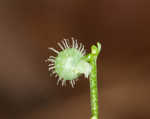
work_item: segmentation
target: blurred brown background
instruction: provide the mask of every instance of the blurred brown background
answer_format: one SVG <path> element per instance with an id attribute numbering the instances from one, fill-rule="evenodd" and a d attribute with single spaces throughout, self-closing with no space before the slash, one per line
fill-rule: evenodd
<path id="1" fill-rule="evenodd" d="M 87 0 L 39 0 L 35 1 L 31 0 L 0 0 L 0 83 L 0 119 L 89 119 L 90 113 L 89 85 L 88 80 L 81 78 L 82 80 L 78 81 L 75 88 L 73 90 L 69 85 L 65 88 L 61 88 L 60 86 L 56 86 L 56 78 L 50 78 L 47 69 L 47 64 L 43 61 L 52 53 L 47 50 L 48 46 L 57 47 L 56 43 L 64 38 L 68 38 L 72 36 L 76 38 L 85 45 L 88 52 L 90 51 L 90 46 L 98 41 L 102 42 L 102 51 L 98 61 L 98 73 L 100 105 L 100 119 L 150 119 L 150 103 L 149 105 L 150 96 L 149 92 L 150 88 L 149 74 L 150 66 L 150 13 L 149 0 L 97 0 L 93 1 Z"/>

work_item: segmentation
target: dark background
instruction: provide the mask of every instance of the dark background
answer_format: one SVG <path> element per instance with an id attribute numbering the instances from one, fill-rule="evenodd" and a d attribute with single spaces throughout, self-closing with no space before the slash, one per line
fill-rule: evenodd
<path id="1" fill-rule="evenodd" d="M 85 45 L 88 52 L 90 51 L 90 46 L 98 41 L 102 42 L 102 51 L 98 61 L 98 80 L 100 103 L 100 119 L 150 119 L 150 93 L 149 95 L 150 87 L 149 75 L 150 67 L 150 13 L 149 0 L 97 0 L 93 1 L 87 0 L 15 0 L 0 0 L 0 119 L 89 119 L 90 115 L 89 82 L 81 76 L 74 89 L 72 89 L 69 84 L 67 87 L 56 86 L 56 78 L 50 78 L 47 69 L 47 64 L 43 61 L 52 53 L 46 49 L 50 46 L 57 48 L 56 43 L 60 41 L 64 38 L 69 38 L 73 36 Z"/>

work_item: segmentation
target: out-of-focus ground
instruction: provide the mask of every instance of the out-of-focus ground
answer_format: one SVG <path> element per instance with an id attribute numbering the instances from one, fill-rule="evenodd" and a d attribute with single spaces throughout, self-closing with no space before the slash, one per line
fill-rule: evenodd
<path id="1" fill-rule="evenodd" d="M 82 77 L 80 81 L 79 80 L 73 90 L 69 85 L 65 88 L 61 88 L 61 86 L 56 86 L 56 78 L 50 78 L 47 69 L 47 64 L 43 61 L 52 53 L 46 48 L 50 46 L 57 48 L 57 43 L 64 38 L 68 38 L 72 36 L 76 38 L 85 45 L 88 52 L 90 51 L 90 46 L 98 41 L 102 42 L 102 51 L 98 61 L 98 74 L 100 105 L 100 119 L 150 119 L 150 93 L 149 95 L 150 87 L 150 29 L 150 13 L 149 0 L 98 0 L 94 1 L 86 0 L 39 0 L 35 1 L 31 0 L 1 0 L 0 3 L 0 119 L 88 119 L 90 116 L 89 84 L 87 80 Z"/>

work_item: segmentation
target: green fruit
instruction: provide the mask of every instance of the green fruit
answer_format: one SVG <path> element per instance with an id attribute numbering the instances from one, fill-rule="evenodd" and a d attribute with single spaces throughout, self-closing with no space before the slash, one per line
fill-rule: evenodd
<path id="1" fill-rule="evenodd" d="M 51 72 L 57 75 L 56 76 L 60 77 L 58 79 L 58 84 L 60 80 L 62 81 L 62 85 L 64 85 L 65 84 L 67 80 L 71 82 L 72 87 L 74 87 L 76 79 L 82 74 L 84 74 L 87 79 L 91 71 L 91 65 L 82 57 L 84 57 L 86 53 L 84 49 L 84 44 L 83 46 L 80 42 L 80 47 L 78 44 L 76 39 L 75 41 L 72 37 L 72 44 L 70 47 L 70 44 L 68 40 L 64 39 L 64 42 L 63 40 L 61 45 L 61 43 L 58 43 L 58 44 L 62 50 L 63 51 L 58 51 L 53 48 L 48 48 L 53 51 L 58 54 L 57 55 L 56 57 L 52 56 L 51 56 L 45 61 L 52 62 L 49 65 L 49 71 L 53 71 Z"/>

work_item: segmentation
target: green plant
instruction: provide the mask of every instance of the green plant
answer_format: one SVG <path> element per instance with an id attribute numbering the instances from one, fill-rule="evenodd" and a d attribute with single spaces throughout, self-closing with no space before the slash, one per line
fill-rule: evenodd
<path id="1" fill-rule="evenodd" d="M 48 70 L 52 72 L 52 74 L 56 74 L 54 75 L 59 78 L 58 79 L 57 86 L 61 80 L 62 82 L 62 87 L 65 83 L 66 85 L 66 81 L 69 81 L 73 88 L 75 84 L 75 81 L 77 81 L 77 78 L 82 74 L 84 74 L 86 78 L 90 77 L 90 85 L 91 109 L 92 115 L 91 119 L 98 119 L 98 96 L 97 77 L 97 66 L 96 61 L 97 63 L 97 58 L 101 50 L 101 45 L 98 41 L 97 46 L 93 45 L 92 45 L 91 49 L 91 53 L 85 55 L 86 53 L 84 49 L 84 45 L 82 43 L 78 44 L 77 40 L 74 40 L 72 37 L 72 42 L 71 46 L 70 43 L 68 39 L 64 39 L 62 42 L 62 43 L 63 44 L 59 43 L 58 44 L 62 51 L 60 51 L 60 52 L 53 48 L 47 48 L 55 52 L 57 55 L 56 57 L 52 56 L 48 56 L 50 57 L 45 61 L 50 63 L 49 64 L 48 66 L 49 66 Z"/>

